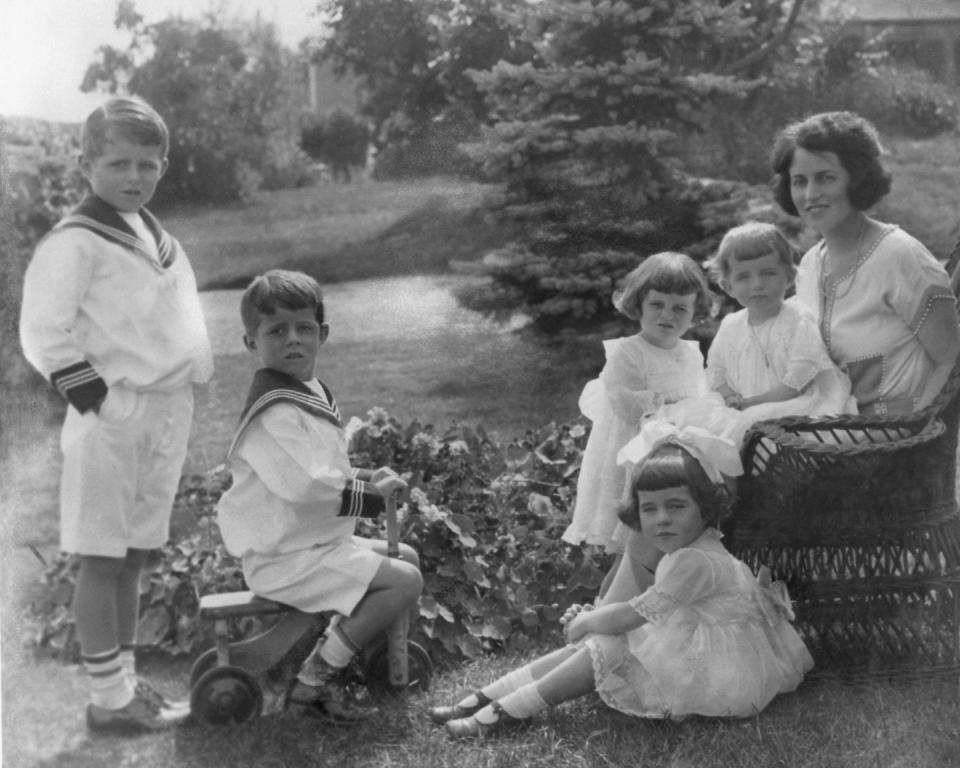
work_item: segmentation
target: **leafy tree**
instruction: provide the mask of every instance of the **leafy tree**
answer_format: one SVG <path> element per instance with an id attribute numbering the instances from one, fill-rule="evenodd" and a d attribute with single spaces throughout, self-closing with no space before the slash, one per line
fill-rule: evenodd
<path id="1" fill-rule="evenodd" d="M 373 143 L 381 151 L 392 148 L 415 153 L 417 144 L 427 143 L 434 149 L 445 142 L 435 140 L 439 128 L 447 127 L 457 139 L 474 131 L 487 112 L 484 99 L 468 72 L 488 68 L 502 60 L 520 62 L 532 56 L 532 47 L 515 35 L 503 10 L 521 6 L 524 0 L 327 0 L 321 6 L 327 18 L 327 33 L 315 52 L 317 59 L 330 61 L 339 75 L 349 72 L 360 79 L 360 112 L 371 122 Z"/>
<path id="2" fill-rule="evenodd" d="M 530 223 L 528 239 L 490 257 L 488 264 L 495 283 L 483 300 L 487 307 L 522 304 L 545 330 L 611 318 L 610 293 L 616 281 L 646 253 L 671 248 L 702 256 L 739 214 L 730 185 L 705 185 L 684 174 L 679 132 L 697 128 L 705 108 L 718 99 L 743 100 L 761 84 L 760 76 L 795 23 L 803 0 L 708 1 L 700 0 L 577 0 L 524 4 L 507 13 L 509 24 L 536 53 L 520 64 L 503 61 L 471 75 L 487 100 L 489 121 L 482 141 L 470 149 L 492 178 L 505 180 L 509 204 L 506 212 Z"/>
<path id="3" fill-rule="evenodd" d="M 301 135 L 301 147 L 312 157 L 330 166 L 335 181 L 341 179 L 346 182 L 351 181 L 351 168 L 363 167 L 366 163 L 368 147 L 370 142 L 370 132 L 366 124 L 341 110 L 337 110 L 325 118 L 308 123 L 303 129 Z"/>
<path id="4" fill-rule="evenodd" d="M 132 39 L 125 50 L 102 45 L 84 76 L 82 91 L 130 92 L 143 96 L 162 114 L 170 127 L 172 149 L 168 173 L 157 193 L 164 199 L 222 200 L 239 198 L 256 190 L 261 184 L 269 188 L 292 185 L 302 176 L 306 158 L 299 150 L 299 117 L 302 86 L 292 53 L 281 45 L 271 24 L 250 23 L 227 27 L 212 11 L 199 21 L 175 17 L 145 25 L 132 0 L 121 0 L 117 5 L 116 27 L 129 32 Z"/>

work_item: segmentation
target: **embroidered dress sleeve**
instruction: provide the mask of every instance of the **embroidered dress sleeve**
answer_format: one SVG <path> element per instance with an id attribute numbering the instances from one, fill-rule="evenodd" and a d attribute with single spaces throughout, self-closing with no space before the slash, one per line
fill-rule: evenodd
<path id="1" fill-rule="evenodd" d="M 376 516 L 385 509 L 384 499 L 372 486 L 354 476 L 341 442 L 341 432 L 333 425 L 313 418 L 300 409 L 288 404 L 278 404 L 266 410 L 255 419 L 238 449 L 241 458 L 249 464 L 260 480 L 275 496 L 297 506 L 314 505 L 320 514 L 330 516 Z"/>
<path id="2" fill-rule="evenodd" d="M 943 307 L 953 310 L 956 300 L 950 288 L 950 283 L 945 271 L 934 258 L 919 242 L 914 241 L 908 253 L 898 253 L 898 258 L 887 260 L 891 271 L 884 297 L 885 301 L 903 320 L 912 333 L 917 334 L 925 324 L 932 313 Z"/>
<path id="3" fill-rule="evenodd" d="M 76 320 L 94 273 L 94 266 L 88 253 L 74 244 L 70 233 L 54 233 L 40 242 L 25 273 L 20 325 L 20 338 L 25 357 L 81 413 L 97 408 L 107 395 L 107 385 L 86 356 L 76 336 Z"/>
<path id="4" fill-rule="evenodd" d="M 625 342 L 617 344 L 607 344 L 607 361 L 599 377 L 612 408 L 617 417 L 632 425 L 638 425 L 646 414 L 650 413 L 662 404 L 662 398 L 651 390 L 646 389 L 647 381 L 642 358 L 631 355 Z"/>
<path id="5" fill-rule="evenodd" d="M 820 372 L 834 370 L 836 366 L 830 358 L 813 315 L 796 303 L 791 308 L 786 305 L 782 311 L 791 313 L 790 322 L 784 324 L 775 343 L 783 344 L 788 351 L 787 367 L 781 383 L 798 391 L 803 391 Z"/>
<path id="6" fill-rule="evenodd" d="M 642 594 L 630 600 L 629 604 L 641 615 L 652 622 L 663 621 L 680 606 L 689 605 L 716 589 L 716 574 L 710 559 L 701 551 L 690 548 L 685 548 L 664 559 L 657 569 L 654 584 Z"/>

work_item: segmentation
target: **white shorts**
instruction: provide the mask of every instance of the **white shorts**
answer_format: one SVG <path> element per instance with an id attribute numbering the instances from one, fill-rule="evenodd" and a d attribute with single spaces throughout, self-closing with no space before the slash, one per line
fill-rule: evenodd
<path id="1" fill-rule="evenodd" d="M 256 594 L 294 607 L 305 612 L 315 613 L 333 611 L 348 617 L 369 590 L 369 585 L 387 556 L 374 551 L 374 546 L 383 545 L 382 541 L 353 536 L 335 542 L 280 555 L 248 555 L 243 558 L 243 571 L 248 587 Z"/>
<path id="2" fill-rule="evenodd" d="M 82 415 L 72 407 L 68 409 L 61 436 L 63 470 L 60 493 L 61 527 L 61 549 L 66 552 L 109 557 L 124 557 L 129 549 L 155 549 L 167 542 L 172 507 L 186 455 L 193 412 L 193 388 L 189 386 L 170 392 L 139 392 L 113 385 L 98 414 L 89 411 Z"/>

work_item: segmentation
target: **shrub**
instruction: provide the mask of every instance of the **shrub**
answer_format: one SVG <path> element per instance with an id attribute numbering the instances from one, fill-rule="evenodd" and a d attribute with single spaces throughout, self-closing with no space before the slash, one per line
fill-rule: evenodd
<path id="1" fill-rule="evenodd" d="M 927 72 L 906 64 L 885 64 L 858 76 L 837 83 L 832 90 L 831 100 L 839 104 L 845 104 L 876 124 L 881 131 L 911 138 L 929 138 L 955 130 L 958 126 L 958 107 L 956 90 L 935 81 Z"/>
<path id="2" fill-rule="evenodd" d="M 559 629 L 555 620 L 569 604 L 593 598 L 611 558 L 590 547 L 571 547 L 559 539 L 566 525 L 586 436 L 585 427 L 550 425 L 504 446 L 492 442 L 482 430 L 456 425 L 443 432 L 415 423 L 403 426 L 381 409 L 373 409 L 366 420 L 353 419 L 349 427 L 354 465 L 374 467 L 387 464 L 407 474 L 411 488 L 408 501 L 400 507 L 401 537 L 420 552 L 425 582 L 418 625 L 412 629 L 438 659 L 470 658 L 489 651 L 519 650 Z M 221 467 L 205 475 L 183 478 L 176 502 L 176 517 L 195 516 L 196 531 L 164 547 L 141 579 L 141 614 L 138 643 L 169 655 L 192 654 L 211 643 L 210 630 L 197 621 L 198 595 L 244 588 L 239 564 L 221 545 L 214 513 L 216 502 L 229 483 L 229 474 Z M 76 571 L 72 557 L 61 556 L 46 569 L 44 598 L 34 603 L 28 639 L 32 644 L 74 659 L 77 653 L 69 613 Z M 383 536 L 382 521 L 362 522 L 361 533 Z M 263 628 L 252 619 L 238 629 L 245 636 Z"/>
<path id="3" fill-rule="evenodd" d="M 361 168 L 365 166 L 370 138 L 370 130 L 364 122 L 341 110 L 337 110 L 323 119 L 311 118 L 301 129 L 300 147 L 312 158 L 321 161 L 331 168 L 334 180 L 350 181 L 352 168 Z"/>
<path id="4" fill-rule="evenodd" d="M 34 245 L 66 213 L 81 199 L 86 189 L 86 183 L 77 168 L 68 168 L 67 163 L 78 149 L 78 130 L 72 127 L 27 120 L 5 119 L 2 126 L 4 142 L 11 141 L 20 151 L 7 153 L 8 143 L 0 154 L 0 178 L 4 182 L 0 200 L 0 382 L 6 385 L 19 385 L 38 377 L 27 364 L 20 349 L 18 331 L 23 277 Z"/>

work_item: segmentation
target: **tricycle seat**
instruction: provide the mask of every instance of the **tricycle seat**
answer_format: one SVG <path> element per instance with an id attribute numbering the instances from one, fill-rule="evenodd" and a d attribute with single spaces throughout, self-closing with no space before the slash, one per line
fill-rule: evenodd
<path id="1" fill-rule="evenodd" d="M 200 614 L 203 618 L 211 620 L 224 619 L 242 616 L 258 616 L 284 613 L 294 609 L 284 604 L 255 595 L 252 591 L 240 591 L 228 593 L 209 594 L 200 598 Z"/>

